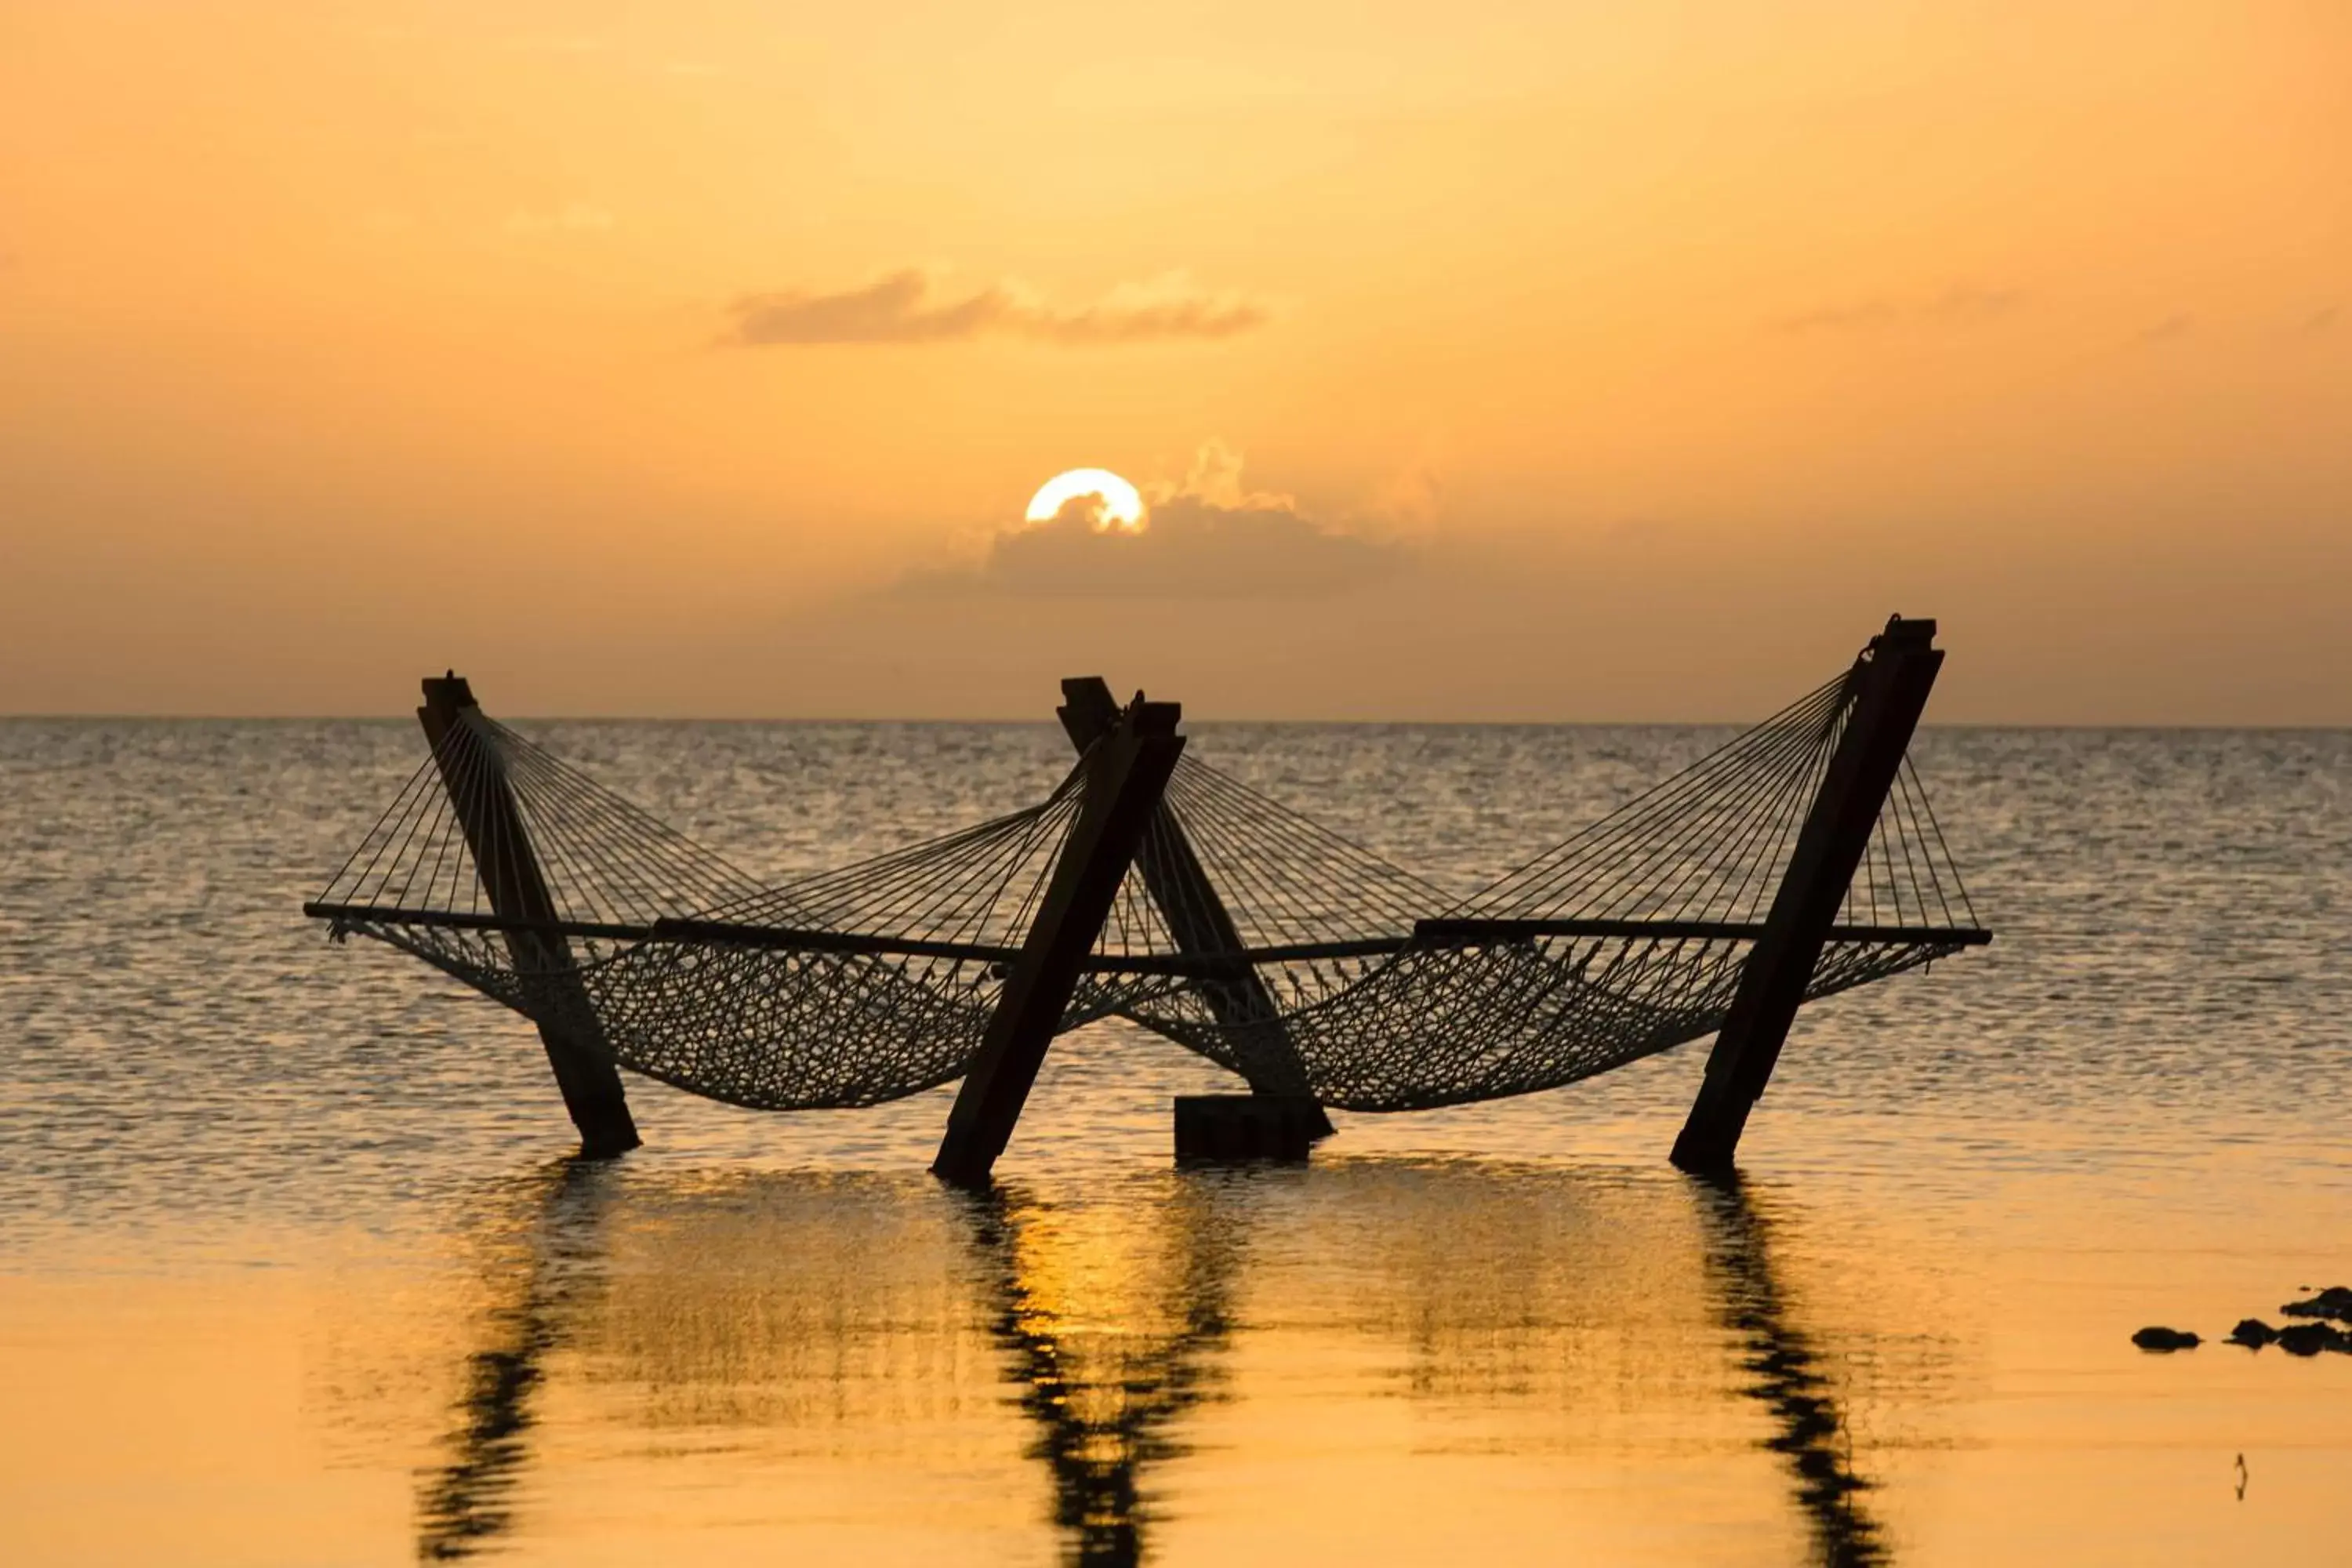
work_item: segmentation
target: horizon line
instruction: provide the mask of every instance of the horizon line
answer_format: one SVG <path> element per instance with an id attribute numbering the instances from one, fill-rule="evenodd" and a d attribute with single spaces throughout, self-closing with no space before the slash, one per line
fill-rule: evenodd
<path id="1" fill-rule="evenodd" d="M 501 722 L 775 726 L 860 725 L 1052 727 L 1052 718 L 877 715 L 656 715 L 620 713 L 518 713 L 502 718 Z M 1223 726 L 1313 726 L 1335 728 L 1406 727 L 1433 729 L 1719 728 L 1753 726 L 1757 717 L 1710 719 L 1497 719 L 1210 717 L 1186 714 L 1181 721 Z M 1975 731 L 2240 733 L 2352 731 L 2352 720 L 2258 722 L 2200 721 L 1922 721 L 1922 730 Z M 29 710 L 0 712 L 0 723 L 39 722 L 163 724 L 173 723 L 322 724 L 405 722 L 413 716 L 405 713 L 268 713 Z"/>

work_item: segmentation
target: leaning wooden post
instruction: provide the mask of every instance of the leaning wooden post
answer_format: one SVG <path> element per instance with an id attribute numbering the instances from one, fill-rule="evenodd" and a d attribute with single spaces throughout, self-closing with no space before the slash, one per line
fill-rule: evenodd
<path id="1" fill-rule="evenodd" d="M 961 1185 L 982 1186 L 1004 1148 L 1131 861 L 1158 806 L 1184 742 L 1174 733 L 1181 708 L 1139 700 L 1085 756 L 1084 797 L 971 1068 L 963 1079 L 932 1170 L 943 1179 Z"/>
<path id="2" fill-rule="evenodd" d="M 453 673 L 423 680 L 425 704 L 417 711 L 492 910 L 506 926 L 503 934 L 568 1111 L 582 1138 L 582 1152 L 592 1159 L 617 1155 L 641 1144 L 612 1053 L 573 963 L 568 942 L 556 926 L 559 917 L 498 747 L 487 729 L 467 681 Z"/>
<path id="3" fill-rule="evenodd" d="M 1244 961 L 1231 973 L 1200 976 L 1199 991 L 1220 1025 L 1234 1034 L 1239 1068 L 1255 1094 L 1301 1100 L 1314 1138 L 1331 1135 L 1332 1126 L 1314 1099 L 1305 1067 L 1281 1019 L 1279 1007 L 1255 970 Z M 1237 954 L 1245 944 L 1172 810 L 1162 800 L 1136 854 L 1136 866 L 1179 951 L 1190 957 Z M 1064 679 L 1065 704 L 1056 710 L 1066 732 L 1081 753 L 1115 725 L 1120 711 L 1107 684 L 1099 676 Z"/>
<path id="4" fill-rule="evenodd" d="M 1675 1165 L 1692 1172 L 1727 1172 L 1754 1101 L 1762 1094 L 1916 730 L 1944 656 L 1933 647 L 1935 621 L 1896 617 L 1863 650 L 1848 678 L 1850 698 L 1844 725 L 1761 931 L 1743 966 L 1740 982 L 1708 1059 L 1705 1079 L 1670 1156 Z"/>

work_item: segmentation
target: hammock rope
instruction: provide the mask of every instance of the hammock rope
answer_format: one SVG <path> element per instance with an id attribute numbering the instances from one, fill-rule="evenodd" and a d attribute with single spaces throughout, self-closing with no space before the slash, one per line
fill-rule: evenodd
<path id="1" fill-rule="evenodd" d="M 1179 763 L 1060 1026 L 1126 1017 L 1261 1084 L 1298 1079 L 1324 1104 L 1370 1112 L 1420 1109 L 1559 1088 L 1718 1029 L 1853 707 L 1853 679 L 1844 673 L 1466 897 L 1452 893 L 1189 753 Z M 769 1110 L 871 1105 L 950 1082 L 967 1070 L 1089 788 L 1084 759 L 1045 797 L 1021 811 L 772 887 L 615 794 L 526 737 L 467 708 L 311 905 L 337 938 L 356 933 L 410 953 L 546 1026 L 580 1027 L 582 1002 L 619 1064 L 700 1095 Z M 1917 967 L 1986 939 L 1922 780 L 1906 757 L 1805 994 L 1816 999 Z M 479 867 L 533 867 L 539 887 L 509 888 L 503 916 Z"/>

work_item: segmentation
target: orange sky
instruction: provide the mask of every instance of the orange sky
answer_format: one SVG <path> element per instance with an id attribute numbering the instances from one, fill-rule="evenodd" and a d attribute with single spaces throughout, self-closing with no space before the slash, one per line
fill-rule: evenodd
<path id="1" fill-rule="evenodd" d="M 1094 668 L 1216 715 L 1574 720 L 1753 716 L 1834 668 L 1890 610 L 1941 616 L 1955 657 L 1933 716 L 1950 721 L 2352 723 L 2352 13 L 2337 3 L 2095 4 L 1279 5 L 783 7 L 745 0 L 521 4 L 0 0 L 0 711 L 394 712 L 418 673 L 457 664 L 499 711 L 1044 716 L 1061 672 Z M 1144 538 L 1011 534 L 1042 480 L 1078 466 L 1112 468 L 1163 499 Z"/>

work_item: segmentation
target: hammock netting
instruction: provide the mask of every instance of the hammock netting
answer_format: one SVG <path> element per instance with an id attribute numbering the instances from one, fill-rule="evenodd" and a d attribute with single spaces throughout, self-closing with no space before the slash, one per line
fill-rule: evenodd
<path id="1" fill-rule="evenodd" d="M 1415 1110 L 1559 1088 L 1716 1031 L 1721 1025 L 1854 699 L 1844 674 L 1468 898 L 1448 892 L 1187 753 L 1180 762 L 1060 1024 L 1065 1031 L 1112 1016 L 1139 1024 L 1265 1088 L 1363 1112 Z M 817 876 L 770 887 L 509 730 L 467 707 L 311 906 L 337 938 L 361 934 L 409 952 L 550 1028 L 600 1037 L 621 1065 L 697 1094 L 761 1110 L 871 1106 L 956 1079 L 967 1070 L 1089 784 L 1083 762 L 1033 806 Z M 1811 1000 L 1915 968 L 1984 939 L 1924 789 L 1906 757 L 1805 994 Z M 488 823 L 484 858 L 503 864 L 506 836 L 527 843 L 539 869 L 533 918 L 498 915 L 464 824 Z"/>

